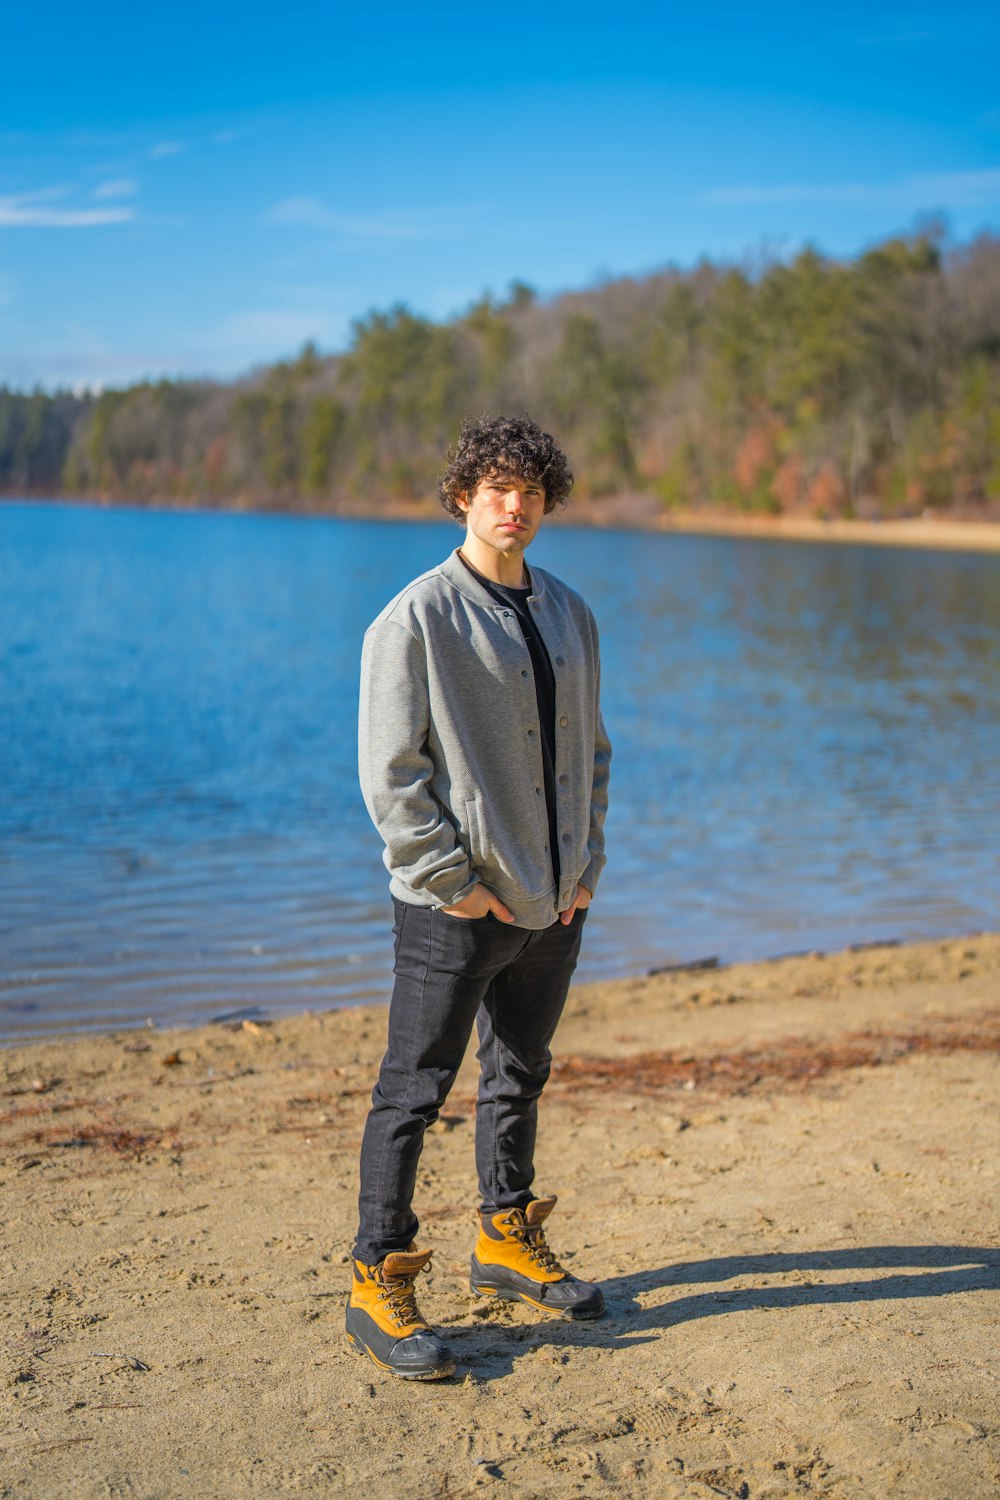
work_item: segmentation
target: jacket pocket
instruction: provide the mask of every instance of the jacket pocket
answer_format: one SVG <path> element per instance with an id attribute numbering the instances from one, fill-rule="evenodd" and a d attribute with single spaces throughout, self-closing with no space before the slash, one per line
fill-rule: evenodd
<path id="1" fill-rule="evenodd" d="M 508 828 L 491 823 L 489 804 L 479 799 L 464 801 L 466 834 L 471 865 L 487 887 L 508 904 L 532 900 L 553 890 L 550 857 L 541 837 L 532 829 L 526 834 L 522 831 L 537 814 L 536 808 L 521 809 L 521 819 L 512 819 L 512 826 Z M 539 867 L 539 859 L 544 860 L 544 868 Z"/>
<path id="2" fill-rule="evenodd" d="M 447 922 L 462 926 L 473 926 L 486 921 L 492 913 L 488 912 L 478 917 L 469 917 L 457 915 L 445 911 L 443 907 L 438 907 L 433 909 L 435 915 L 440 917 Z"/>

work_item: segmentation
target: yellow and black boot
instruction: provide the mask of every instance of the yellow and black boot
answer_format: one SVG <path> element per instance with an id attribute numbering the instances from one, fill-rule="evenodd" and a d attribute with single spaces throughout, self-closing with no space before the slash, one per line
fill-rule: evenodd
<path id="1" fill-rule="evenodd" d="M 366 1266 L 358 1261 L 354 1261 L 352 1290 L 346 1314 L 347 1338 L 381 1367 L 404 1379 L 431 1380 L 449 1376 L 455 1370 L 455 1362 L 448 1348 L 422 1317 L 416 1303 L 414 1284 L 417 1274 L 429 1264 L 431 1251 L 417 1252 L 391 1252 L 376 1266 Z"/>
<path id="2" fill-rule="evenodd" d="M 605 1311 L 604 1297 L 599 1286 L 579 1280 L 563 1269 L 546 1243 L 543 1224 L 556 1202 L 555 1196 L 531 1201 L 526 1208 L 507 1209 L 491 1215 L 480 1212 L 480 1234 L 471 1262 L 471 1287 L 474 1292 L 507 1300 L 520 1300 L 547 1313 L 582 1319 L 597 1317 Z"/>

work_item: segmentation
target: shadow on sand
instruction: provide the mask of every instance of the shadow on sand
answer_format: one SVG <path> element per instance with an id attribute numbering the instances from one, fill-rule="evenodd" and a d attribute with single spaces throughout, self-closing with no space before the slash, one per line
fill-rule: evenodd
<path id="1" fill-rule="evenodd" d="M 477 1378 L 487 1381 L 509 1374 L 519 1356 L 542 1347 L 553 1349 L 592 1348 L 618 1349 L 655 1341 L 663 1333 L 689 1321 L 738 1312 L 820 1306 L 845 1306 L 957 1295 L 1000 1288 L 1000 1249 L 971 1246 L 892 1245 L 750 1255 L 733 1255 L 648 1269 L 602 1281 L 608 1307 L 603 1318 L 587 1323 L 545 1319 L 534 1325 L 503 1326 L 488 1308 L 485 1318 L 448 1325 L 445 1335 L 460 1363 L 459 1379 L 471 1368 Z M 675 1287 L 685 1288 L 682 1295 L 643 1306 L 647 1294 Z M 689 1290 L 753 1277 L 757 1284 L 717 1290 Z M 769 1278 L 791 1276 L 812 1278 L 818 1278 L 771 1285 Z M 821 1278 L 853 1271 L 870 1275 L 827 1281 Z"/>

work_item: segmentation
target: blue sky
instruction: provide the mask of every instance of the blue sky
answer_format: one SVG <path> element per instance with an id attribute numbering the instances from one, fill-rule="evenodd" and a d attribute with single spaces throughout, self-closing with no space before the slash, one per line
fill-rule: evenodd
<path id="1" fill-rule="evenodd" d="M 176 4 L 166 7 L 58 2 L 5 15 L 0 124 L 0 381 L 20 388 L 120 384 L 159 374 L 230 376 L 293 352 L 311 337 L 326 351 L 346 347 L 353 318 L 400 301 L 429 316 L 445 317 L 518 278 L 546 293 L 707 256 L 753 262 L 810 243 L 842 256 L 930 215 L 944 215 L 954 240 L 1000 225 L 1000 10 L 996 5 L 788 7 L 556 4 L 475 11 L 468 5 L 395 6 Z"/>

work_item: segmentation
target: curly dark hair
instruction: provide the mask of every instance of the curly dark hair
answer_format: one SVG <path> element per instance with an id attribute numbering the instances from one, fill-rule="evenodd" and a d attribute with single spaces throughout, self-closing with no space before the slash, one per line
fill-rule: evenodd
<path id="1" fill-rule="evenodd" d="M 482 479 L 496 477 L 534 481 L 543 485 L 545 490 L 544 514 L 565 504 L 574 482 L 566 457 L 550 434 L 542 431 L 525 412 L 514 416 L 483 416 L 464 420 L 457 443 L 449 450 L 447 465 L 440 476 L 439 495 L 443 508 L 458 521 L 464 522 L 465 513 L 457 503 L 457 497 L 472 494 Z"/>

